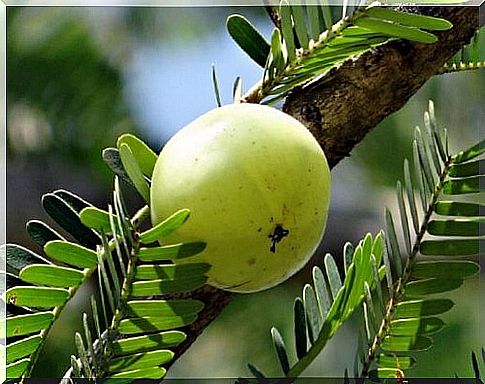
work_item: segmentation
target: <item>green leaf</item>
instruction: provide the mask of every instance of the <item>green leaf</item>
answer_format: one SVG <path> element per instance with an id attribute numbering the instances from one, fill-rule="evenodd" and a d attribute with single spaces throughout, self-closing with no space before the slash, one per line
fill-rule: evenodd
<path id="1" fill-rule="evenodd" d="M 64 238 L 46 224 L 40 221 L 36 220 L 32 220 L 27 222 L 26 229 L 28 233 L 34 242 L 36 242 L 39 246 L 43 248 L 46 243 L 50 241 L 57 240 L 65 240 Z"/>
<path id="2" fill-rule="evenodd" d="M 181 209 L 170 216 L 152 228 L 144 232 L 140 236 L 140 241 L 145 244 L 149 244 L 160 240 L 162 237 L 167 236 L 174 231 L 184 224 L 190 215 L 190 210 L 186 209 Z"/>
<path id="3" fill-rule="evenodd" d="M 166 369 L 162 367 L 150 367 L 152 368 L 147 368 L 134 370 L 130 371 L 116 373 L 111 376 L 112 379 L 116 379 L 116 383 L 118 383 L 118 380 L 123 378 L 144 379 L 160 379 L 166 375 Z"/>
<path id="4" fill-rule="evenodd" d="M 125 170 L 129 177 L 132 181 L 136 189 L 148 205 L 150 202 L 150 187 L 145 179 L 143 174 L 132 151 L 129 146 L 125 143 L 121 143 L 118 149 L 119 149 L 120 156 Z"/>
<path id="5" fill-rule="evenodd" d="M 61 190 L 56 190 L 52 193 L 54 194 L 60 198 L 65 202 L 77 213 L 78 213 L 83 209 L 87 207 L 93 205 L 88 202 L 72 192 L 66 190 L 60 189 Z"/>
<path id="6" fill-rule="evenodd" d="M 452 195 L 460 194 L 477 193 L 483 191 L 483 185 L 485 185 L 485 176 L 476 176 L 460 179 L 456 179 L 448 180 L 443 183 L 443 188 L 442 190 L 443 194 Z"/>
<path id="7" fill-rule="evenodd" d="M 307 12 L 309 19 L 311 31 L 311 38 L 315 41 L 317 41 L 321 32 L 324 30 L 320 26 L 319 6 L 307 6 Z"/>
<path id="8" fill-rule="evenodd" d="M 389 248 L 389 253 L 392 269 L 395 275 L 393 276 L 397 277 L 401 276 L 402 272 L 402 266 L 401 255 L 398 242 L 395 228 L 394 223 L 391 212 L 386 208 L 386 220 L 387 238 L 390 246 Z"/>
<path id="9" fill-rule="evenodd" d="M 411 336 L 419 334 L 430 334 L 435 333 L 439 331 L 444 327 L 445 323 L 440 319 L 436 317 L 428 317 L 426 318 L 414 318 L 395 320 L 390 323 L 390 334 L 396 336 Z"/>
<path id="10" fill-rule="evenodd" d="M 454 25 L 445 19 L 422 15 L 397 11 L 389 8 L 377 7 L 369 7 L 365 12 L 368 16 L 397 23 L 403 25 L 410 27 L 421 28 L 429 30 L 449 30 Z"/>
<path id="11" fill-rule="evenodd" d="M 426 336 L 419 335 L 417 336 L 386 336 L 383 341 L 381 348 L 386 351 L 395 352 L 420 351 L 428 350 L 432 345 L 432 340 Z"/>
<path id="12" fill-rule="evenodd" d="M 68 287 L 76 287 L 82 282 L 85 276 L 83 273 L 75 269 L 58 266 L 48 265 L 31 265 L 26 267 L 20 272 L 19 276 L 23 281 L 39 285 L 43 285 L 53 287 L 67 288 Z"/>
<path id="13" fill-rule="evenodd" d="M 459 288 L 463 283 L 463 279 L 450 279 L 432 278 L 420 280 L 410 282 L 405 285 L 405 293 L 406 297 L 426 296 L 427 295 L 446 292 Z"/>
<path id="14" fill-rule="evenodd" d="M 222 105 L 222 103 L 219 88 L 216 71 L 216 68 L 214 64 L 212 64 L 212 78 L 213 86 L 217 107 L 221 107 Z"/>
<path id="15" fill-rule="evenodd" d="M 308 330 L 309 341 L 313 344 L 318 337 L 323 319 L 321 317 L 316 298 L 315 293 L 311 285 L 305 284 L 303 291 L 303 300 L 305 311 Z"/>
<path id="16" fill-rule="evenodd" d="M 41 287 L 16 287 L 8 289 L 5 293 L 5 302 L 11 304 L 18 306 L 23 306 L 39 308 L 51 308 L 62 305 L 67 301 L 70 295 L 68 291 L 64 289 Z"/>
<path id="17" fill-rule="evenodd" d="M 6 337 L 18 336 L 27 335 L 46 329 L 52 322 L 54 317 L 52 312 L 38 312 L 40 313 L 29 314 L 12 317 L 8 317 L 6 321 Z"/>
<path id="18" fill-rule="evenodd" d="M 409 356 L 400 356 L 394 355 L 380 354 L 377 358 L 377 364 L 381 367 L 387 367 L 389 368 L 398 367 L 401 369 L 406 370 L 410 368 L 415 365 L 416 361 L 415 357 Z"/>
<path id="19" fill-rule="evenodd" d="M 458 219 L 448 220 L 433 220 L 429 222 L 427 226 L 427 230 L 430 234 L 434 235 L 443 236 L 481 236 L 485 234 L 485 220 L 481 218 L 462 219 Z"/>
<path id="20" fill-rule="evenodd" d="M 203 251 L 206 247 L 206 243 L 202 242 L 190 242 L 188 243 L 182 243 L 158 247 L 148 248 L 141 248 L 139 252 L 139 256 L 140 260 L 145 262 L 165 260 L 172 260 L 185 258 L 193 256 Z"/>
<path id="21" fill-rule="evenodd" d="M 74 243 L 59 241 L 49 241 L 44 247 L 45 253 L 50 257 L 58 261 L 81 268 L 93 268 L 97 266 L 97 262 L 98 260 L 96 252 Z"/>
<path id="22" fill-rule="evenodd" d="M 342 286 L 342 284 L 337 266 L 333 257 L 329 254 L 325 255 L 324 263 L 326 268 L 326 272 L 328 279 L 333 298 L 335 299 L 339 290 Z"/>
<path id="23" fill-rule="evenodd" d="M 159 350 L 155 351 L 146 352 L 119 358 L 111 359 L 108 364 L 107 369 L 110 372 L 117 372 L 138 369 L 146 368 L 150 368 L 154 366 L 159 366 L 168 362 L 172 360 L 174 356 L 173 352 L 169 350 Z"/>
<path id="24" fill-rule="evenodd" d="M 354 254 L 354 249 L 353 245 L 349 242 L 345 243 L 343 251 L 344 265 L 344 270 L 346 274 L 347 272 L 347 271 L 352 262 L 353 252 Z"/>
<path id="25" fill-rule="evenodd" d="M 296 351 L 298 359 L 300 359 L 306 355 L 307 349 L 307 324 L 303 302 L 300 298 L 296 298 L 294 305 L 294 325 L 295 343 Z"/>
<path id="26" fill-rule="evenodd" d="M 322 270 L 315 266 L 312 271 L 313 281 L 315 289 L 315 293 L 319 308 L 322 319 L 326 318 L 328 311 L 332 303 L 332 298 L 330 293 L 327 288 Z"/>
<path id="27" fill-rule="evenodd" d="M 479 239 L 471 240 L 467 240 L 455 239 L 453 240 L 433 240 L 423 241 L 420 246 L 420 252 L 424 255 L 431 255 L 454 256 L 463 256 L 480 255 L 480 244 L 483 250 L 483 245 Z"/>
<path id="28" fill-rule="evenodd" d="M 33 264 L 45 263 L 46 264 L 51 264 L 49 261 L 29 250 L 21 246 L 14 244 L 6 244 L 1 247 L 2 252 L 5 251 L 6 255 L 5 259 L 7 272 L 13 273 L 14 275 L 18 275 L 20 271 L 27 266 Z"/>
<path id="29" fill-rule="evenodd" d="M 80 213 L 80 217 L 81 221 L 84 225 L 88 227 L 99 231 L 103 231 L 105 233 L 111 233 L 112 230 L 109 217 L 109 213 L 105 211 L 95 207 L 88 207 L 83 209 Z"/>
<path id="30" fill-rule="evenodd" d="M 283 48 L 281 42 L 281 35 L 279 29 L 275 28 L 273 31 L 271 41 L 271 53 L 273 62 L 272 63 L 276 70 L 276 74 L 279 74 L 285 68 L 286 62 L 285 58 L 283 54 Z"/>
<path id="31" fill-rule="evenodd" d="M 262 67 L 265 67 L 266 61 L 270 51 L 270 47 L 268 43 L 250 22 L 244 17 L 240 15 L 231 15 L 227 20 L 227 28 L 230 35 L 241 48 L 258 64 Z"/>
<path id="32" fill-rule="evenodd" d="M 371 370 L 369 373 L 369 377 L 371 381 L 380 381 L 380 379 L 395 379 L 399 377 L 402 377 L 403 373 L 401 368 L 397 368 L 379 367 L 379 368 Z"/>
<path id="33" fill-rule="evenodd" d="M 294 33 L 292 21 L 291 16 L 291 9 L 287 2 L 283 0 L 280 4 L 279 11 L 280 9 L 281 30 L 288 54 L 289 63 L 295 61 L 296 57 L 296 48 L 294 38 Z"/>
<path id="34" fill-rule="evenodd" d="M 453 301 L 446 299 L 429 299 L 425 300 L 412 300 L 401 302 L 396 305 L 395 314 L 395 318 L 409 318 L 431 316 L 441 314 L 446 312 L 450 310 L 454 305 Z"/>
<path id="35" fill-rule="evenodd" d="M 309 44 L 309 40 L 306 26 L 305 17 L 305 7 L 300 5 L 292 5 L 291 10 L 293 15 L 294 27 L 300 46 L 304 49 L 308 49 Z"/>
<path id="36" fill-rule="evenodd" d="M 479 175 L 483 175 L 485 172 L 485 158 L 480 160 L 463 163 L 456 164 L 452 164 L 449 169 L 449 175 L 453 177 L 465 177 Z"/>
<path id="37" fill-rule="evenodd" d="M 471 261 L 420 261 L 413 266 L 412 273 L 412 278 L 435 278 L 458 279 L 463 279 L 471 277 L 477 274 L 480 270 L 479 265 Z"/>
<path id="38" fill-rule="evenodd" d="M 126 172 L 123 166 L 121 159 L 120 154 L 117 148 L 105 148 L 102 153 L 102 157 L 104 161 L 113 172 L 116 175 L 133 186 L 133 183 Z"/>
<path id="39" fill-rule="evenodd" d="M 115 355 L 119 355 L 128 354 L 162 348 L 166 348 L 176 346 L 183 342 L 186 338 L 185 333 L 178 331 L 167 331 L 158 333 L 129 338 L 125 338 L 114 341 L 111 345 Z"/>
<path id="40" fill-rule="evenodd" d="M 190 263 L 184 264 L 177 265 L 173 264 L 155 265 L 141 265 L 137 266 L 135 274 L 137 280 L 171 279 L 186 278 L 190 276 L 203 275 L 209 271 L 211 266 L 207 263 Z"/>
<path id="41" fill-rule="evenodd" d="M 9 364 L 24 357 L 29 356 L 36 351 L 42 340 L 42 336 L 39 334 L 11 343 L 9 343 L 6 348 L 6 363 Z"/>
<path id="42" fill-rule="evenodd" d="M 6 378 L 18 378 L 23 375 L 27 368 L 31 360 L 27 358 L 8 365 L 6 367 Z"/>
<path id="43" fill-rule="evenodd" d="M 56 194 L 47 194 L 42 197 L 42 203 L 45 210 L 49 215 L 55 221 L 63 228 L 67 231 L 77 240 L 82 244 L 90 248 L 95 248 L 100 242 L 99 237 L 90 229 L 84 226 L 75 210 Z"/>
<path id="44" fill-rule="evenodd" d="M 123 143 L 124 144 L 128 145 L 140 169 L 147 177 L 151 177 L 158 157 L 145 143 L 133 134 L 126 133 L 121 135 L 117 140 L 117 146 L 119 150 Z"/>
<path id="45" fill-rule="evenodd" d="M 282 369 L 285 375 L 289 372 L 290 368 L 287 354 L 285 345 L 280 333 L 279 332 L 275 327 L 271 327 L 271 334 L 274 346 L 280 363 Z"/>
<path id="46" fill-rule="evenodd" d="M 399 209 L 401 224 L 403 231 L 403 235 L 405 242 L 407 254 L 411 254 L 411 240 L 408 220 L 408 216 L 404 200 L 403 191 L 400 181 L 397 181 L 397 193 Z"/>
<path id="47" fill-rule="evenodd" d="M 454 216 L 485 216 L 485 205 L 477 203 L 458 202 L 452 201 L 440 201 L 435 204 L 434 208 L 435 212 L 441 215 Z"/>
<path id="48" fill-rule="evenodd" d="M 480 142 L 466 150 L 461 152 L 453 157 L 453 160 L 452 158 L 454 164 L 462 163 L 470 160 L 480 155 L 485 152 L 485 139 L 484 139 L 480 141 Z"/>
<path id="49" fill-rule="evenodd" d="M 203 302 L 196 300 L 146 300 L 140 301 L 128 301 L 126 305 L 129 314 L 140 317 L 149 316 L 186 316 L 196 314 L 202 310 L 204 306 Z"/>
<path id="50" fill-rule="evenodd" d="M 413 27 L 409 27 L 369 17 L 361 17 L 354 21 L 354 24 L 361 27 L 390 36 L 422 43 L 433 43 L 438 40 L 436 36 L 430 33 Z"/>
<path id="51" fill-rule="evenodd" d="M 121 321 L 118 329 L 121 334 L 132 334 L 145 333 L 157 331 L 169 330 L 189 325 L 197 319 L 197 315 L 192 315 L 188 316 L 173 316 L 155 317 L 149 316 L 130 319 L 125 319 Z"/>
<path id="52" fill-rule="evenodd" d="M 185 279 L 165 280 L 155 280 L 135 282 L 133 283 L 132 292 L 133 297 L 160 295 L 170 294 L 168 293 L 186 292 L 194 290 L 204 285 L 207 280 L 207 276 L 194 276 Z"/>

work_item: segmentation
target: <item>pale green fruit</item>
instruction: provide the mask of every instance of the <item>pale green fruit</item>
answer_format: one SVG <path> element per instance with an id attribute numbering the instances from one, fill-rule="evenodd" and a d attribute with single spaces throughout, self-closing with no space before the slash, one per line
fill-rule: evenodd
<path id="1" fill-rule="evenodd" d="M 327 217 L 331 186 L 330 173 L 324 153 L 312 135 L 301 123 L 284 113 L 269 107 L 251 104 L 235 104 L 212 110 L 194 121 L 178 132 L 162 149 L 154 170 L 151 191 L 151 221 L 155 225 L 179 209 L 188 208 L 191 212 L 190 219 L 180 228 L 164 239 L 164 243 L 198 241 L 207 242 L 207 248 L 200 254 L 179 262 L 209 262 L 212 266 L 209 274 L 209 284 L 227 290 L 239 292 L 253 292 L 271 287 L 285 280 L 302 268 L 315 251 L 323 235 Z"/>

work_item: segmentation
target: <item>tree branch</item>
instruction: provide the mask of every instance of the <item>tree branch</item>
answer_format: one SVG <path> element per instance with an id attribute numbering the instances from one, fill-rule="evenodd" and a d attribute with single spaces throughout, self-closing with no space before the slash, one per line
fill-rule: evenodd
<path id="1" fill-rule="evenodd" d="M 309 128 L 324 150 L 331 168 L 350 153 L 354 146 L 361 141 L 368 132 L 387 116 L 400 109 L 417 90 L 433 75 L 439 73 L 444 63 L 469 41 L 478 25 L 479 17 L 479 7 L 424 7 L 405 10 L 444 18 L 452 22 L 454 26 L 451 30 L 439 34 L 439 41 L 432 45 L 428 45 L 396 40 L 375 48 L 347 61 L 330 71 L 318 82 L 295 89 L 286 99 L 283 110 L 296 118 Z M 185 329 L 189 337 L 175 349 L 176 359 L 187 350 L 201 333 L 220 313 L 231 300 L 234 294 L 206 286 L 192 293 L 191 297 L 203 301 L 205 305 L 196 322 Z"/>

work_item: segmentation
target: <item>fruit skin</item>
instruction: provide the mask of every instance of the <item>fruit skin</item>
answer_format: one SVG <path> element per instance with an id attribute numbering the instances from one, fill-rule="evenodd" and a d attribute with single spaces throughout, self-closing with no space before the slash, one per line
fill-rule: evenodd
<path id="1" fill-rule="evenodd" d="M 322 238 L 327 218 L 331 186 L 330 172 L 324 153 L 310 132 L 294 118 L 273 108 L 254 104 L 234 104 L 212 110 L 189 124 L 172 137 L 162 150 L 156 163 L 152 179 L 151 194 L 151 217 L 153 226 L 179 209 L 189 208 L 192 216 L 184 225 L 163 240 L 164 243 L 196 241 L 206 241 L 207 247 L 200 255 L 176 262 L 207 262 L 211 264 L 208 283 L 222 289 L 238 292 L 254 292 L 272 287 L 285 280 L 302 268 L 315 251 Z M 273 242 L 271 236 L 286 230 L 290 231 L 277 242 Z"/>

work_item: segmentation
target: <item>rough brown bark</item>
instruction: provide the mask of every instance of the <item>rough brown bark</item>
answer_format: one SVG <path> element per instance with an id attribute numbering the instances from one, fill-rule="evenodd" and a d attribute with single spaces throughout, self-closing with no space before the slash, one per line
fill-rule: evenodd
<path id="1" fill-rule="evenodd" d="M 452 22 L 454 26 L 449 32 L 437 33 L 440 41 L 431 45 L 398 40 L 379 46 L 343 63 L 329 72 L 322 80 L 308 86 L 295 89 L 286 99 L 283 110 L 296 118 L 309 128 L 321 145 L 332 167 L 349 154 L 353 147 L 363 139 L 365 135 L 383 119 L 401 108 L 416 91 L 432 76 L 438 73 L 444 64 L 461 46 L 469 41 L 478 23 L 479 12 L 477 7 L 434 7 L 418 9 L 419 13 L 442 17 Z"/>
<path id="2" fill-rule="evenodd" d="M 285 101 L 284 111 L 295 117 L 308 127 L 323 148 L 332 167 L 349 154 L 353 147 L 363 139 L 366 134 L 384 118 L 401 108 L 414 93 L 432 76 L 438 73 L 443 64 L 463 45 L 469 41 L 478 23 L 479 14 L 478 7 L 433 7 L 412 10 L 419 13 L 446 18 L 454 24 L 454 29 L 439 34 L 439 41 L 432 45 L 427 45 L 402 41 L 393 41 L 364 53 L 333 69 L 317 83 L 294 90 Z M 205 308 L 195 323 L 185 329 L 188 336 L 186 340 L 176 348 L 176 358 L 185 352 L 202 332 L 220 313 L 233 297 L 232 293 L 205 286 L 191 296 L 204 302 Z"/>

